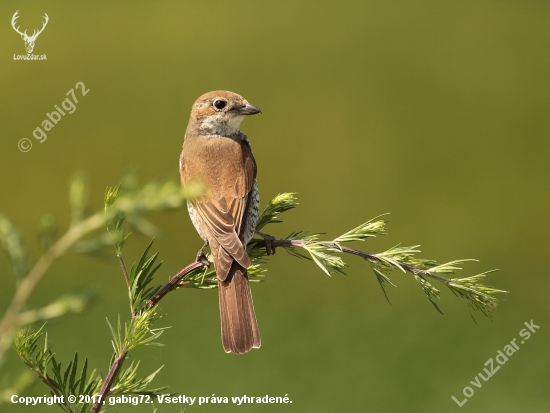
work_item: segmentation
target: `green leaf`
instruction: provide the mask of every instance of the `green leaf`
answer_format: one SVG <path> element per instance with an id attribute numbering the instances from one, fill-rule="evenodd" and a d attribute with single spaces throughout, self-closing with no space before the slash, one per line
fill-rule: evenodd
<path id="1" fill-rule="evenodd" d="M 486 286 L 480 283 L 487 275 L 498 270 L 491 270 L 471 277 L 451 279 L 447 285 L 454 294 L 467 300 L 468 305 L 471 309 L 480 311 L 486 316 L 490 318 L 490 313 L 496 309 L 499 302 L 503 301 L 495 296 L 495 294 L 507 294 L 507 291 L 501 290 Z"/>
<path id="2" fill-rule="evenodd" d="M 113 206 L 117 200 L 119 196 L 120 184 L 114 187 L 107 187 L 105 192 L 104 201 L 104 209 L 105 211 Z"/>
<path id="3" fill-rule="evenodd" d="M 358 241 L 363 241 L 369 237 L 375 237 L 378 235 L 384 235 L 386 232 L 386 221 L 380 220 L 376 221 L 380 216 L 388 215 L 387 213 L 378 216 L 368 221 L 338 237 L 333 241 L 336 243 Z"/>
<path id="4" fill-rule="evenodd" d="M 158 288 L 149 286 L 153 279 L 154 275 L 162 265 L 162 261 L 155 266 L 156 259 L 158 258 L 158 252 L 149 257 L 148 254 L 155 239 L 152 239 L 148 245 L 137 263 L 135 262 L 132 266 L 129 273 L 130 291 L 129 291 L 132 309 L 134 313 L 138 312 L 156 292 Z"/>
<path id="5" fill-rule="evenodd" d="M 467 262 L 476 262 L 479 260 L 473 259 L 459 259 L 461 260 L 456 260 L 427 269 L 430 273 L 441 274 L 453 274 L 457 271 L 463 269 L 457 265 Z"/>
<path id="6" fill-rule="evenodd" d="M 137 372 L 140 362 L 132 362 L 130 366 L 120 372 L 115 384 L 111 390 L 111 395 L 128 394 L 134 394 L 153 395 L 161 392 L 165 390 L 167 386 L 156 388 L 149 388 L 149 386 L 156 376 L 164 366 L 161 367 L 149 375 L 143 378 L 137 378 Z"/>
<path id="7" fill-rule="evenodd" d="M 252 264 L 254 265 L 250 265 L 247 269 L 247 274 L 250 282 L 260 282 L 264 281 L 263 279 L 267 270 L 263 268 L 260 264 Z"/>
<path id="8" fill-rule="evenodd" d="M 118 315 L 117 329 L 115 331 L 115 329 L 107 318 L 106 319 L 107 322 L 112 336 L 112 345 L 114 350 L 118 357 L 119 354 L 120 355 L 123 350 L 122 345 L 123 344 L 122 339 L 122 335 L 120 319 L 120 315 Z"/>
<path id="9" fill-rule="evenodd" d="M 277 219 L 279 214 L 280 214 L 294 208 L 298 205 L 296 201 L 295 193 L 282 193 L 273 198 L 260 215 L 256 225 L 256 230 L 259 231 L 268 224 L 282 222 Z"/>
<path id="10" fill-rule="evenodd" d="M 69 382 L 68 389 L 70 390 L 74 390 L 75 388 L 75 382 L 78 365 L 78 353 L 75 353 L 74 360 L 73 358 L 72 366 L 69 378 Z M 71 364 L 69 364 L 69 367 L 71 367 Z"/>
<path id="11" fill-rule="evenodd" d="M 376 277 L 388 303 L 391 305 L 389 298 L 385 289 L 385 285 L 386 283 L 396 287 L 386 275 L 374 266 L 372 264 L 371 267 Z"/>
<path id="12" fill-rule="evenodd" d="M 344 275 L 346 273 L 342 270 L 346 265 L 341 258 L 330 254 L 332 252 L 339 252 L 339 250 L 333 247 L 329 247 L 321 243 L 313 242 L 305 244 L 304 248 L 309 252 L 311 257 L 315 262 L 326 274 L 330 276 L 332 272 L 336 272 Z"/>
<path id="13" fill-rule="evenodd" d="M 375 254 L 376 257 L 382 261 L 389 267 L 401 270 L 402 272 L 406 272 L 403 265 L 409 265 L 414 258 L 414 254 L 421 251 L 417 249 L 419 245 L 410 246 L 406 247 L 400 247 L 400 244 L 399 244 L 382 253 Z"/>
<path id="14" fill-rule="evenodd" d="M 84 394 L 84 390 L 86 383 L 87 369 L 88 365 L 88 361 L 86 358 L 84 364 L 79 380 L 79 385 L 78 394 Z"/>
<path id="15" fill-rule="evenodd" d="M 443 314 L 439 307 L 435 302 L 434 299 L 439 299 L 440 292 L 427 281 L 422 275 L 418 274 L 414 274 L 415 278 L 420 284 L 426 296 L 437 311 L 441 314 Z"/>

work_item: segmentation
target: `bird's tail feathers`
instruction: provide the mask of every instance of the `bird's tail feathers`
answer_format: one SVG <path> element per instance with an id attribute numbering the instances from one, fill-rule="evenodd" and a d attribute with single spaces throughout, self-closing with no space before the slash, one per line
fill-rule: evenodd
<path id="1" fill-rule="evenodd" d="M 252 297 L 247 275 L 247 270 L 240 265 L 234 260 L 226 278 L 218 281 L 222 344 L 227 353 L 243 354 L 249 351 L 253 348 L 259 348 L 261 344 L 261 340 L 253 305 Z"/>

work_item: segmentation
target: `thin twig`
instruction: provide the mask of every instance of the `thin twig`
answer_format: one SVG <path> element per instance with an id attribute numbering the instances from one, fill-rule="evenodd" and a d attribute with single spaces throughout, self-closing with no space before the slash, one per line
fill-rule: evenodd
<path id="1" fill-rule="evenodd" d="M 197 268 L 199 268 L 206 265 L 206 264 L 200 261 L 195 261 L 184 268 L 171 278 L 168 283 L 161 287 L 153 297 L 146 303 L 145 308 L 150 308 L 157 304 L 161 299 L 174 289 L 178 287 L 178 282 L 190 272 Z"/>
<path id="2" fill-rule="evenodd" d="M 122 253 L 118 252 L 117 255 L 118 258 L 123 272 L 128 289 L 130 288 L 130 282 L 128 273 Z"/>
<path id="3" fill-rule="evenodd" d="M 305 240 L 283 239 L 275 239 L 267 241 L 259 239 L 254 239 L 250 242 L 257 246 L 262 247 L 267 247 L 268 242 L 273 247 L 279 246 L 286 247 L 293 246 L 295 247 L 306 248 L 306 245 L 312 242 Z M 315 242 L 328 248 L 334 248 L 344 253 L 358 256 L 366 260 L 370 260 L 383 261 L 375 254 L 340 245 L 333 242 Z M 446 284 L 450 284 L 452 281 L 446 278 L 429 272 L 429 271 L 420 269 L 404 263 L 399 263 L 404 270 L 416 275 L 420 275 L 431 278 Z"/>
<path id="4" fill-rule="evenodd" d="M 100 390 L 98 399 L 95 402 L 91 409 L 91 413 L 98 413 L 103 406 L 105 401 L 109 394 L 116 377 L 122 366 L 127 353 L 126 349 L 124 347 L 120 354 L 113 362 Z"/>
<path id="5" fill-rule="evenodd" d="M 125 279 L 129 293 L 130 294 L 131 289 L 129 276 L 128 273 L 123 256 L 121 252 L 117 252 L 117 256 L 119 260 Z M 132 305 L 130 303 L 130 307 L 132 319 L 135 318 L 136 314 L 135 313 Z"/>
<path id="6" fill-rule="evenodd" d="M 146 303 L 145 308 L 149 308 L 158 304 L 159 301 L 172 290 L 194 283 L 192 281 L 180 282 L 187 274 L 196 269 L 207 265 L 203 262 L 199 261 L 195 261 L 184 268 L 171 278 L 168 283 L 161 287 L 153 297 Z M 326 247 L 332 248 L 336 248 L 342 252 L 358 256 L 366 260 L 372 260 L 383 261 L 375 254 L 344 246 L 340 246 L 333 242 L 325 242 L 320 244 Z M 431 273 L 429 271 L 420 269 L 400 262 L 400 266 L 405 270 L 413 274 L 432 278 L 446 284 L 451 283 L 451 280 Z M 291 246 L 305 248 L 310 241 L 303 240 L 281 239 L 274 239 L 268 241 L 272 247 L 287 247 Z M 266 241 L 261 239 L 254 239 L 250 242 L 259 247 L 266 247 Z"/>
<path id="7" fill-rule="evenodd" d="M 54 393 L 57 396 L 64 402 L 61 402 L 65 405 L 68 410 L 68 413 L 73 413 L 69 406 L 61 394 L 46 376 L 43 375 L 39 370 L 35 370 L 35 371 L 39 377 Z"/>

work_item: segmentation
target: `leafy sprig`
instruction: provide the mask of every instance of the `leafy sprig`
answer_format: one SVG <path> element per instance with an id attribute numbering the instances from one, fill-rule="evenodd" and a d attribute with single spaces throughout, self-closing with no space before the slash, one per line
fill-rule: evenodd
<path id="1" fill-rule="evenodd" d="M 388 275 L 395 270 L 412 274 L 421 287 L 427 298 L 436 309 L 441 312 L 436 302 L 440 296 L 440 291 L 427 280 L 432 279 L 446 285 L 456 295 L 465 299 L 471 309 L 480 311 L 488 318 L 502 300 L 496 296 L 508 292 L 486 286 L 481 283 L 488 274 L 498 270 L 493 270 L 465 278 L 446 278 L 442 275 L 453 274 L 462 269 L 461 264 L 478 260 L 462 259 L 440 264 L 431 259 L 419 258 L 416 254 L 420 252 L 419 245 L 409 246 L 398 245 L 379 253 L 370 253 L 342 245 L 349 242 L 363 241 L 368 238 L 386 234 L 386 221 L 380 219 L 380 215 L 329 241 L 320 240 L 321 234 L 307 231 L 294 232 L 285 238 L 273 240 L 255 239 L 249 245 L 248 251 L 250 256 L 259 262 L 266 257 L 265 245 L 269 242 L 273 247 L 280 246 L 293 256 L 312 259 L 322 271 L 329 275 L 334 274 L 343 274 L 347 265 L 339 255 L 344 254 L 356 255 L 368 262 L 385 296 L 389 303 L 386 285 L 394 285 Z M 277 195 L 278 202 L 271 202 L 260 217 L 259 222 L 271 222 L 270 218 L 295 207 L 297 203 L 293 193 Z M 296 248 L 304 249 L 310 256 L 300 253 Z"/>
<path id="2" fill-rule="evenodd" d="M 162 366 L 146 377 L 139 378 L 137 372 L 140 362 L 134 362 L 133 360 L 129 367 L 119 373 L 117 384 L 112 387 L 111 391 L 111 395 L 127 394 L 140 395 L 154 395 L 166 390 L 168 386 L 153 388 L 150 387 L 151 383 L 164 366 Z"/>
<path id="3" fill-rule="evenodd" d="M 256 230 L 258 231 L 268 224 L 273 223 L 279 223 L 283 221 L 278 220 L 278 215 L 292 209 L 297 207 L 298 203 L 296 202 L 296 198 L 294 193 L 283 193 L 278 195 L 270 201 L 262 213 L 257 222 L 256 226 Z"/>
<path id="4" fill-rule="evenodd" d="M 19 356 L 38 376 L 50 389 L 52 394 L 59 397 L 59 406 L 65 411 L 71 413 L 82 413 L 88 410 L 91 403 L 89 398 L 79 398 L 80 395 L 84 396 L 94 394 L 99 390 L 100 380 L 95 370 L 88 374 L 88 362 L 86 358 L 83 365 L 79 370 L 78 352 L 64 369 L 62 363 L 57 361 L 54 353 L 48 345 L 47 334 L 42 333 L 43 326 L 36 331 L 29 327 L 23 328 L 18 331 L 14 341 L 14 348 Z M 44 346 L 37 343 L 44 334 Z M 76 404 L 67 396 L 76 396 Z"/>

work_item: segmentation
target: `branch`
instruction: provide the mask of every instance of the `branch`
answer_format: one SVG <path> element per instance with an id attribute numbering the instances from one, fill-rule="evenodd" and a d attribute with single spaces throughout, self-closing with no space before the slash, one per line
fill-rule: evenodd
<path id="1" fill-rule="evenodd" d="M 116 378 L 123 364 L 125 358 L 128 352 L 124 349 L 113 362 L 100 390 L 98 399 L 95 402 L 91 409 L 91 413 L 98 413 L 103 406 L 104 402 L 108 396 Z"/>
<path id="2" fill-rule="evenodd" d="M 158 304 L 159 301 L 164 297 L 171 291 L 181 286 L 180 282 L 186 275 L 190 273 L 194 270 L 206 266 L 204 262 L 199 261 L 195 261 L 187 266 L 171 278 L 168 283 L 161 287 L 153 297 L 146 302 L 145 308 L 150 308 Z M 186 285 L 192 283 L 190 280 Z"/>
<path id="3" fill-rule="evenodd" d="M 127 287 L 130 288 L 130 283 L 127 268 L 123 257 L 121 253 L 117 253 L 117 256 L 123 272 L 125 279 Z"/>
<path id="4" fill-rule="evenodd" d="M 60 397 L 63 401 L 62 403 L 66 406 L 67 410 L 68 413 L 73 413 L 71 408 L 70 407 L 64 399 L 61 394 L 49 379 L 43 374 L 39 370 L 35 370 L 40 379 L 49 387 L 56 396 Z"/>
<path id="5" fill-rule="evenodd" d="M 254 243 L 254 248 L 258 247 L 262 247 L 266 248 L 268 243 L 273 247 L 289 247 L 289 246 L 307 249 L 308 244 L 313 242 L 301 239 L 278 239 L 266 241 L 266 240 L 253 239 L 250 243 Z M 360 257 L 367 261 L 375 260 L 383 263 L 384 261 L 375 254 L 344 246 L 340 246 L 339 244 L 332 242 L 318 242 L 317 244 L 329 249 L 336 249 L 342 252 Z M 404 263 L 399 263 L 400 267 L 413 274 L 425 276 L 447 284 L 453 282 L 449 279 L 438 276 L 427 271 Z"/>
<path id="6" fill-rule="evenodd" d="M 193 285 L 195 280 L 182 281 L 186 276 L 195 270 L 203 268 L 207 266 L 203 261 L 194 261 L 176 274 L 165 284 L 159 288 L 157 292 L 146 304 L 144 308 L 150 308 L 156 305 L 170 292 L 178 288 Z M 306 240 L 288 239 L 273 239 L 268 241 L 260 239 L 254 239 L 248 244 L 252 249 L 261 248 L 267 248 L 268 244 L 272 247 L 298 247 L 306 249 L 311 242 Z M 338 248 L 341 252 L 353 255 L 358 256 L 368 261 L 375 260 L 383 263 L 384 261 L 375 254 L 344 246 L 339 246 L 333 242 L 322 242 L 317 244 L 330 249 L 334 249 Z M 398 263 L 404 270 L 416 275 L 420 275 L 434 279 L 448 285 L 452 284 L 454 280 L 439 276 L 428 271 L 403 263 Z M 205 280 L 215 282 L 215 278 L 205 278 Z"/>
<path id="7" fill-rule="evenodd" d="M 416 247 L 395 247 L 385 252 L 376 254 L 341 245 L 336 241 L 341 239 L 345 236 L 352 240 L 352 231 L 333 241 L 322 242 L 314 240 L 317 235 L 305 233 L 292 234 L 288 239 L 253 239 L 248 245 L 247 249 L 250 256 L 256 261 L 265 256 L 272 247 L 282 247 L 293 255 L 304 258 L 310 258 L 293 250 L 294 247 L 302 248 L 309 252 L 312 258 L 326 273 L 330 275 L 330 270 L 343 273 L 342 269 L 346 265 L 340 258 L 326 254 L 327 252 L 348 254 L 360 257 L 371 264 L 385 295 L 384 283 L 392 284 L 386 274 L 392 269 L 396 269 L 413 274 L 415 278 L 421 285 L 427 297 L 437 310 L 441 312 L 434 299 L 439 297 L 439 291 L 424 279 L 429 278 L 445 284 L 454 294 L 465 298 L 473 309 L 481 310 L 484 315 L 489 316 L 489 312 L 495 309 L 499 300 L 493 295 L 499 293 L 506 293 L 506 291 L 491 288 L 477 283 L 491 271 L 467 278 L 447 278 L 437 273 L 453 273 L 458 269 L 457 264 L 473 260 L 458 260 L 446 264 L 438 265 L 433 261 L 413 258 L 412 253 L 417 252 Z M 195 261 L 187 266 L 171 278 L 146 304 L 144 308 L 150 308 L 158 304 L 170 291 L 182 287 L 217 288 L 217 281 L 215 276 L 206 278 L 203 273 L 201 277 L 199 272 L 207 265 L 203 262 Z M 367 226 L 357 227 L 365 232 Z M 301 239 L 291 238 L 299 235 L 305 237 Z"/>

